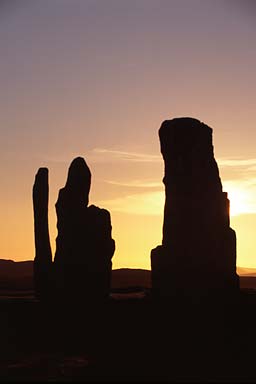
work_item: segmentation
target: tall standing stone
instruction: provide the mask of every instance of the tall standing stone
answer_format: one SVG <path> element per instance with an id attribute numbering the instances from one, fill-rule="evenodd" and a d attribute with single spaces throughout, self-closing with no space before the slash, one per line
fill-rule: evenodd
<path id="1" fill-rule="evenodd" d="M 159 133 L 161 148 L 165 166 L 163 182 L 165 186 L 165 201 L 162 245 L 152 250 L 151 255 L 152 281 L 152 292 L 157 296 L 206 296 L 210 294 L 218 294 L 222 295 L 237 291 L 239 287 L 238 277 L 236 273 L 236 235 L 229 225 L 229 202 L 227 193 L 223 192 L 217 164 L 214 158 L 212 140 L 212 129 L 198 120 L 190 118 L 176 118 L 162 123 Z"/>
<path id="2" fill-rule="evenodd" d="M 34 284 L 36 297 L 40 299 L 48 299 L 51 294 L 51 289 L 52 255 L 50 243 L 48 223 L 48 201 L 49 197 L 48 174 L 48 168 L 39 168 L 35 178 L 33 189 L 33 198 L 34 220 L 35 251 L 34 268 Z"/>
<path id="3" fill-rule="evenodd" d="M 56 284 L 56 291 L 59 298 L 65 300 L 72 301 L 84 299 L 89 300 L 107 298 L 109 294 L 111 277 L 112 264 L 111 259 L 114 253 L 115 247 L 115 243 L 111 236 L 111 226 L 110 215 L 108 211 L 92 205 L 88 207 L 90 185 L 91 181 L 91 173 L 84 159 L 80 157 L 76 157 L 72 162 L 69 169 L 67 181 L 65 187 L 60 190 L 56 206 L 58 235 L 56 241 L 56 252 L 54 262 L 54 273 Z"/>

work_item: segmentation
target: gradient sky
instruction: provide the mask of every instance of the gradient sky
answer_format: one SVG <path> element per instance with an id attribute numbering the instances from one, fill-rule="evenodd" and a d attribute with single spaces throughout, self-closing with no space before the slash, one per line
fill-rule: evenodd
<path id="1" fill-rule="evenodd" d="M 0 127 L 1 131 L 0 154 L 1 158 L 0 221 L 0 258 L 19 260 L 34 259 L 34 247 L 32 200 L 32 187 L 37 169 L 42 166 L 48 167 L 50 174 L 50 199 L 49 212 L 52 247 L 55 251 L 56 224 L 55 207 L 58 191 L 65 183 L 68 166 L 74 157 L 83 155 L 92 171 L 92 185 L 90 202 L 110 210 L 116 249 L 113 261 L 113 267 L 150 268 L 150 249 L 161 243 L 163 212 L 163 162 L 160 154 L 158 130 L 163 120 L 181 116 L 196 117 L 213 128 L 213 141 L 224 189 L 228 192 L 231 202 L 231 223 L 237 234 L 238 248 L 237 265 L 256 267 L 256 134 L 255 124 L 256 76 L 256 3 L 252 0 L 82 0 L 0 0 Z"/>

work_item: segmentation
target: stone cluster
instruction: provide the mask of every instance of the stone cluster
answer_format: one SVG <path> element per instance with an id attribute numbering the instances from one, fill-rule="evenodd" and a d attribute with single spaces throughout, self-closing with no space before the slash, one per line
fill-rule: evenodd
<path id="1" fill-rule="evenodd" d="M 48 222 L 48 169 L 40 168 L 36 176 L 33 192 L 35 240 L 36 253 L 34 263 L 35 292 L 38 298 L 53 298 L 70 302 L 81 301 L 81 299 L 94 300 L 99 300 L 107 298 L 110 292 L 112 262 L 111 260 L 115 250 L 115 243 L 111 236 L 111 221 L 109 212 L 94 205 L 88 206 L 91 177 L 90 171 L 84 159 L 80 157 L 73 159 L 69 169 L 67 181 L 65 187 L 60 190 L 56 206 L 58 235 L 56 241 L 56 251 L 53 263 L 49 237 Z"/>
<path id="2" fill-rule="evenodd" d="M 236 234 L 230 227 L 229 214 L 229 202 L 227 193 L 223 192 L 217 164 L 214 158 L 212 139 L 212 129 L 198 120 L 190 118 L 176 118 L 162 123 L 159 133 L 161 147 L 165 168 L 163 182 L 165 186 L 165 201 L 162 244 L 151 251 L 151 269 L 152 291 L 154 297 L 181 297 L 194 298 L 229 295 L 239 291 L 239 281 L 236 271 Z M 73 302 L 77 299 L 97 300 L 107 298 L 110 294 L 112 259 L 115 249 L 115 244 L 111 234 L 112 229 L 109 211 L 88 204 L 91 179 L 91 173 L 84 159 L 79 157 L 73 160 L 69 168 L 66 186 L 60 190 L 56 206 L 58 235 L 56 241 L 56 251 L 53 263 L 48 228 L 48 169 L 40 168 L 36 176 L 33 191 L 35 241 L 36 251 L 34 265 L 35 290 L 37 298 L 46 299 L 52 297 L 62 300 Z"/>

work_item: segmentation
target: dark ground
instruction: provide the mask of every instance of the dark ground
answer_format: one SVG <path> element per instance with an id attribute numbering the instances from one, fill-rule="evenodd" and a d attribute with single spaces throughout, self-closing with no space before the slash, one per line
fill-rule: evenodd
<path id="1" fill-rule="evenodd" d="M 79 307 L 54 305 L 44 305 L 32 299 L 1 300 L 0 305 L 1 345 L 1 355 L 0 378 L 2 382 L 13 381 L 143 381 L 200 382 L 256 382 L 256 295 L 243 292 L 240 297 L 233 302 L 227 301 L 221 304 L 212 302 L 202 305 L 189 305 L 181 302 L 174 304 L 171 300 L 156 304 L 149 297 L 124 299 L 112 299 L 104 305 L 88 305 L 81 303 Z"/>

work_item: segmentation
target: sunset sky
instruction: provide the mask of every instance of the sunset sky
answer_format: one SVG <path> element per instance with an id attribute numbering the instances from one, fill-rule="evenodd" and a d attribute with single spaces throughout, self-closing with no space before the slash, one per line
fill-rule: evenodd
<path id="1" fill-rule="evenodd" d="M 1 0 L 0 5 L 0 127 L 1 131 L 0 152 L 1 159 L 0 220 L 0 258 L 19 260 L 34 259 L 32 187 L 37 169 L 42 166 L 49 168 L 50 182 L 50 196 L 49 213 L 52 248 L 55 252 L 56 222 L 55 207 L 58 191 L 65 184 L 68 166 L 74 157 L 81 156 L 85 158 L 92 172 L 92 183 L 90 202 L 110 210 L 116 249 L 112 267 L 150 268 L 150 250 L 161 243 L 164 199 L 163 176 L 163 161 L 160 153 L 158 130 L 163 120 L 184 116 L 197 118 L 213 128 L 213 142 L 224 190 L 228 192 L 231 203 L 231 224 L 237 234 L 237 266 L 256 267 L 256 39 L 256 2 L 247 0 L 24 0 Z"/>

